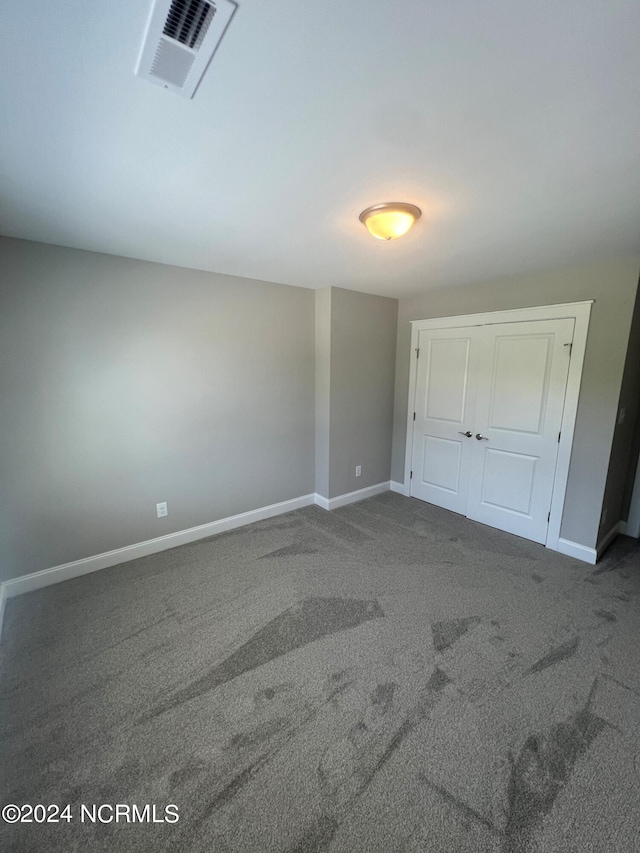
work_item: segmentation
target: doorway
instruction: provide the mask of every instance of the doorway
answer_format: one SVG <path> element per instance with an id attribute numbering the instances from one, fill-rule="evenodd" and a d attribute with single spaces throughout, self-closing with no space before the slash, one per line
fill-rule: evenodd
<path id="1" fill-rule="evenodd" d="M 557 549 L 591 303 L 573 304 L 413 322 L 408 435 L 406 493 L 475 520 Z"/>

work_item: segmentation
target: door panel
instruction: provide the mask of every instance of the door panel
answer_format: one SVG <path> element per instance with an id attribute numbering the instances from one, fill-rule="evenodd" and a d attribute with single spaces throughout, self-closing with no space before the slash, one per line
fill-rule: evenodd
<path id="1" fill-rule="evenodd" d="M 539 434 L 548 390 L 550 355 L 549 350 L 552 340 L 548 335 L 540 334 L 523 338 L 506 336 L 497 337 L 495 342 L 492 395 L 488 420 L 491 428 Z"/>
<path id="2" fill-rule="evenodd" d="M 486 447 L 484 451 L 484 464 L 482 488 L 482 503 L 513 513 L 530 517 L 536 472 L 537 457 L 503 451 Z"/>
<path id="3" fill-rule="evenodd" d="M 483 327 L 483 341 L 479 357 L 481 364 L 478 381 L 476 413 L 467 510 L 468 517 L 541 543 L 546 541 L 547 529 L 568 370 L 574 321 L 569 319 L 491 325 Z"/>
<path id="4" fill-rule="evenodd" d="M 481 326 L 457 329 L 420 331 L 418 342 L 419 354 L 416 376 L 415 417 L 413 440 L 411 495 L 460 513 L 466 512 L 471 453 L 473 452 L 472 439 L 460 434 L 471 430 L 474 421 L 476 380 Z"/>
<path id="5" fill-rule="evenodd" d="M 442 489 L 455 494 L 460 492 L 461 442 L 458 440 L 452 440 L 425 435 L 424 442 L 423 464 L 421 482 L 435 488 Z"/>
<path id="6" fill-rule="evenodd" d="M 430 340 L 425 348 L 425 354 L 427 361 L 427 383 L 425 399 L 426 403 L 425 417 L 433 420 L 450 421 L 460 425 L 464 419 L 466 397 L 467 393 L 470 346 L 471 340 L 465 338 L 453 340 Z"/>

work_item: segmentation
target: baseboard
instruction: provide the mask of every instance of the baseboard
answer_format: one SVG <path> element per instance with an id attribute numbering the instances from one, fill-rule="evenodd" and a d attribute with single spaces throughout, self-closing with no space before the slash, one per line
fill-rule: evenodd
<path id="1" fill-rule="evenodd" d="M 613 540 L 621 533 L 623 533 L 623 528 L 626 527 L 625 522 L 618 521 L 604 537 L 600 541 L 597 545 L 596 548 L 598 559 L 604 551 Z"/>
<path id="2" fill-rule="evenodd" d="M 253 510 L 135 544 L 14 578 L 0 584 L 0 638 L 6 601 L 10 598 L 84 575 L 205 538 L 262 520 L 315 504 L 330 510 L 388 491 L 390 486 L 389 481 L 378 484 L 333 498 L 329 500 L 317 494 L 310 494 Z"/>
<path id="3" fill-rule="evenodd" d="M 205 538 L 220 533 L 311 505 L 315 504 L 327 510 L 335 509 L 385 492 L 390 489 L 390 481 L 381 483 L 329 499 L 317 494 L 310 494 L 293 499 L 277 503 L 149 540 L 15 578 L 0 584 L 0 638 L 6 601 L 10 598 L 84 575 Z"/>
<path id="4" fill-rule="evenodd" d="M 319 506 L 327 510 L 331 510 L 389 491 L 390 485 L 389 480 L 369 487 L 368 487 L 338 496 L 334 498 L 328 499 L 318 494 L 315 495 L 315 503 Z"/>
<path id="5" fill-rule="evenodd" d="M 593 565 L 596 563 L 598 555 L 596 549 L 587 547 L 566 539 L 560 538 L 558 541 L 557 551 L 563 554 Z"/>
<path id="6" fill-rule="evenodd" d="M 0 641 L 2 636 L 2 629 L 5 609 L 7 597 L 4 583 L 0 583 Z"/>
<path id="7" fill-rule="evenodd" d="M 329 499 L 328 499 L 323 496 L 316 493 L 314 496 L 314 501 L 316 505 L 326 510 L 330 509 L 329 503 Z"/>
<path id="8" fill-rule="evenodd" d="M 0 585 L 0 602 L 12 597 L 80 576 L 192 542 L 223 532 L 311 505 L 315 504 L 315 494 L 309 494 L 304 496 L 270 505 L 194 527 L 97 555 L 39 571 L 6 581 Z"/>
<path id="9" fill-rule="evenodd" d="M 393 492 L 398 493 L 405 496 L 408 496 L 404 483 L 399 482 L 395 481 L 390 481 L 390 490 Z"/>

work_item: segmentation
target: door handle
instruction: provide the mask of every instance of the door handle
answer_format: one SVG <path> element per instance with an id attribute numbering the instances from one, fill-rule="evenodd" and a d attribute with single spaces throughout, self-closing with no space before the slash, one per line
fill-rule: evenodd
<path id="1" fill-rule="evenodd" d="M 460 431 L 459 430 L 459 434 L 463 435 L 467 437 L 472 437 L 472 433 L 469 431 L 464 432 Z"/>
<path id="2" fill-rule="evenodd" d="M 477 433 L 475 437 L 476 437 L 477 440 L 484 440 L 488 441 L 489 440 L 488 438 L 483 436 L 479 433 Z"/>

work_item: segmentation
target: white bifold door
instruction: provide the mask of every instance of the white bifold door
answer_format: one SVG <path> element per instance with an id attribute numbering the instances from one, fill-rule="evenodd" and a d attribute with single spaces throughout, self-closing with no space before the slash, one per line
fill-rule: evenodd
<path id="1" fill-rule="evenodd" d="M 519 322 L 419 331 L 411 475 L 411 495 L 542 544 L 546 540 L 575 320 L 569 319 Z"/>

